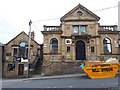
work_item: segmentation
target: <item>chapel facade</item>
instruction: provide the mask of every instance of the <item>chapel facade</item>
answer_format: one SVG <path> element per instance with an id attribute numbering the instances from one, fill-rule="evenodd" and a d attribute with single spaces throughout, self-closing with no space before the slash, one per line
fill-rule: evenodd
<path id="1" fill-rule="evenodd" d="M 103 61 L 111 57 L 112 57 L 116 58 L 120 60 L 119 46 L 118 43 L 119 32 L 117 29 L 117 25 L 106 25 L 102 26 L 98 23 L 100 19 L 100 17 L 99 17 L 85 7 L 80 4 L 74 8 L 62 17 L 60 19 L 61 23 L 60 26 L 48 26 L 44 25 L 44 31 L 42 31 L 42 33 L 44 37 L 43 44 L 43 74 L 46 75 L 53 74 L 53 73 L 57 74 L 66 73 L 75 73 L 79 72 L 79 68 L 78 68 L 80 64 L 87 60 L 99 60 Z"/>

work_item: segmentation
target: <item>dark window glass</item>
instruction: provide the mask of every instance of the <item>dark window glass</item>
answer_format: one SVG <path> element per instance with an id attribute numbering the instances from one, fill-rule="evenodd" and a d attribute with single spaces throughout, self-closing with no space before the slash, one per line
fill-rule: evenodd
<path id="1" fill-rule="evenodd" d="M 33 64 L 31 62 L 29 65 L 29 69 L 33 69 Z"/>
<path id="2" fill-rule="evenodd" d="M 8 64 L 8 71 L 15 71 L 15 64 Z"/>
<path id="3" fill-rule="evenodd" d="M 86 27 L 87 26 L 83 25 L 81 27 L 81 33 L 86 33 Z"/>
<path id="4" fill-rule="evenodd" d="M 70 52 L 70 46 L 67 46 L 67 52 Z"/>
<path id="5" fill-rule="evenodd" d="M 17 55 L 17 48 L 14 48 L 13 56 L 16 57 Z"/>
<path id="6" fill-rule="evenodd" d="M 28 47 L 26 50 L 26 57 L 28 60 Z"/>
<path id="7" fill-rule="evenodd" d="M 25 57 L 25 43 L 23 42 L 21 42 L 19 46 L 19 57 Z"/>
<path id="8" fill-rule="evenodd" d="M 94 52 L 94 46 L 91 46 L 91 52 Z"/>
<path id="9" fill-rule="evenodd" d="M 78 16 L 82 16 L 82 12 L 80 11 L 78 11 L 77 14 Z"/>
<path id="10" fill-rule="evenodd" d="M 58 40 L 56 38 L 52 38 L 50 41 L 50 53 L 58 53 Z"/>
<path id="11" fill-rule="evenodd" d="M 104 38 L 103 42 L 104 50 L 104 54 L 110 54 L 112 52 L 111 49 L 111 42 L 109 38 Z"/>
<path id="12" fill-rule="evenodd" d="M 74 35 L 75 33 L 79 33 L 79 26 L 73 26 L 73 31 Z"/>
<path id="13" fill-rule="evenodd" d="M 11 56 L 11 53 L 6 53 L 6 56 Z"/>

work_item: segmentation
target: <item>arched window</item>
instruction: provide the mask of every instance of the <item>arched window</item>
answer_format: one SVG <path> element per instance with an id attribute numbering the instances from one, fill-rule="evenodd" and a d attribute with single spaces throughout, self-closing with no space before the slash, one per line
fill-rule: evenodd
<path id="1" fill-rule="evenodd" d="M 103 42 L 104 50 L 104 54 L 111 54 L 112 50 L 111 49 L 111 42 L 109 38 L 104 38 Z"/>
<path id="2" fill-rule="evenodd" d="M 58 53 L 58 40 L 56 38 L 52 38 L 50 41 L 50 53 Z"/>
<path id="3" fill-rule="evenodd" d="M 21 42 L 19 45 L 19 57 L 25 57 L 25 42 Z"/>

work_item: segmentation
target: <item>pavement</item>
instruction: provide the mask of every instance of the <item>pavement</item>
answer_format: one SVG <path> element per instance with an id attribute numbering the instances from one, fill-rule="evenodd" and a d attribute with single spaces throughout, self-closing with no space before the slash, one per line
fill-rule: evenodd
<path id="1" fill-rule="evenodd" d="M 40 80 L 51 79 L 55 79 L 66 78 L 79 77 L 86 76 L 86 74 L 82 73 L 84 74 L 69 74 L 61 75 L 47 76 L 33 75 L 32 78 L 26 78 L 12 79 L 2 79 L 2 81 L 7 81 L 5 82 L 10 81 L 21 81 L 34 80 Z"/>
<path id="2" fill-rule="evenodd" d="M 51 79 L 55 79 L 66 78 L 79 77 L 88 76 L 84 73 L 80 73 L 82 74 L 70 74 L 60 75 L 48 76 L 34 75 L 33 74 L 32 78 L 25 78 L 11 79 L 2 79 L 2 81 L 22 81 L 35 80 L 42 80 Z M 117 75 L 120 75 L 120 72 L 118 72 Z M 1 80 L 0 79 L 0 81 L 1 81 Z"/>
<path id="3" fill-rule="evenodd" d="M 72 74 L 60 75 L 49 76 L 45 76 L 33 75 L 33 77 L 32 78 L 28 78 L 25 80 L 35 80 L 40 79 L 38 80 L 47 79 L 53 79 L 66 78 L 77 77 L 86 76 L 86 74 L 82 73 L 84 74 Z"/>

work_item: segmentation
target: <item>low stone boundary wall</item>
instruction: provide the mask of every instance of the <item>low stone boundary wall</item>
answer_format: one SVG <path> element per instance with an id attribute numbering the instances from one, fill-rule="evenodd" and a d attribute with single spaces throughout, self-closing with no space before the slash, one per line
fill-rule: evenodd
<path id="1" fill-rule="evenodd" d="M 42 69 L 42 73 L 41 74 L 46 76 L 47 75 L 55 75 L 68 74 L 83 73 L 84 73 L 83 70 L 82 70 L 78 67 L 84 62 L 82 61 L 68 61 L 70 60 L 65 61 L 56 60 L 52 61 L 44 61 L 43 64 Z"/>

